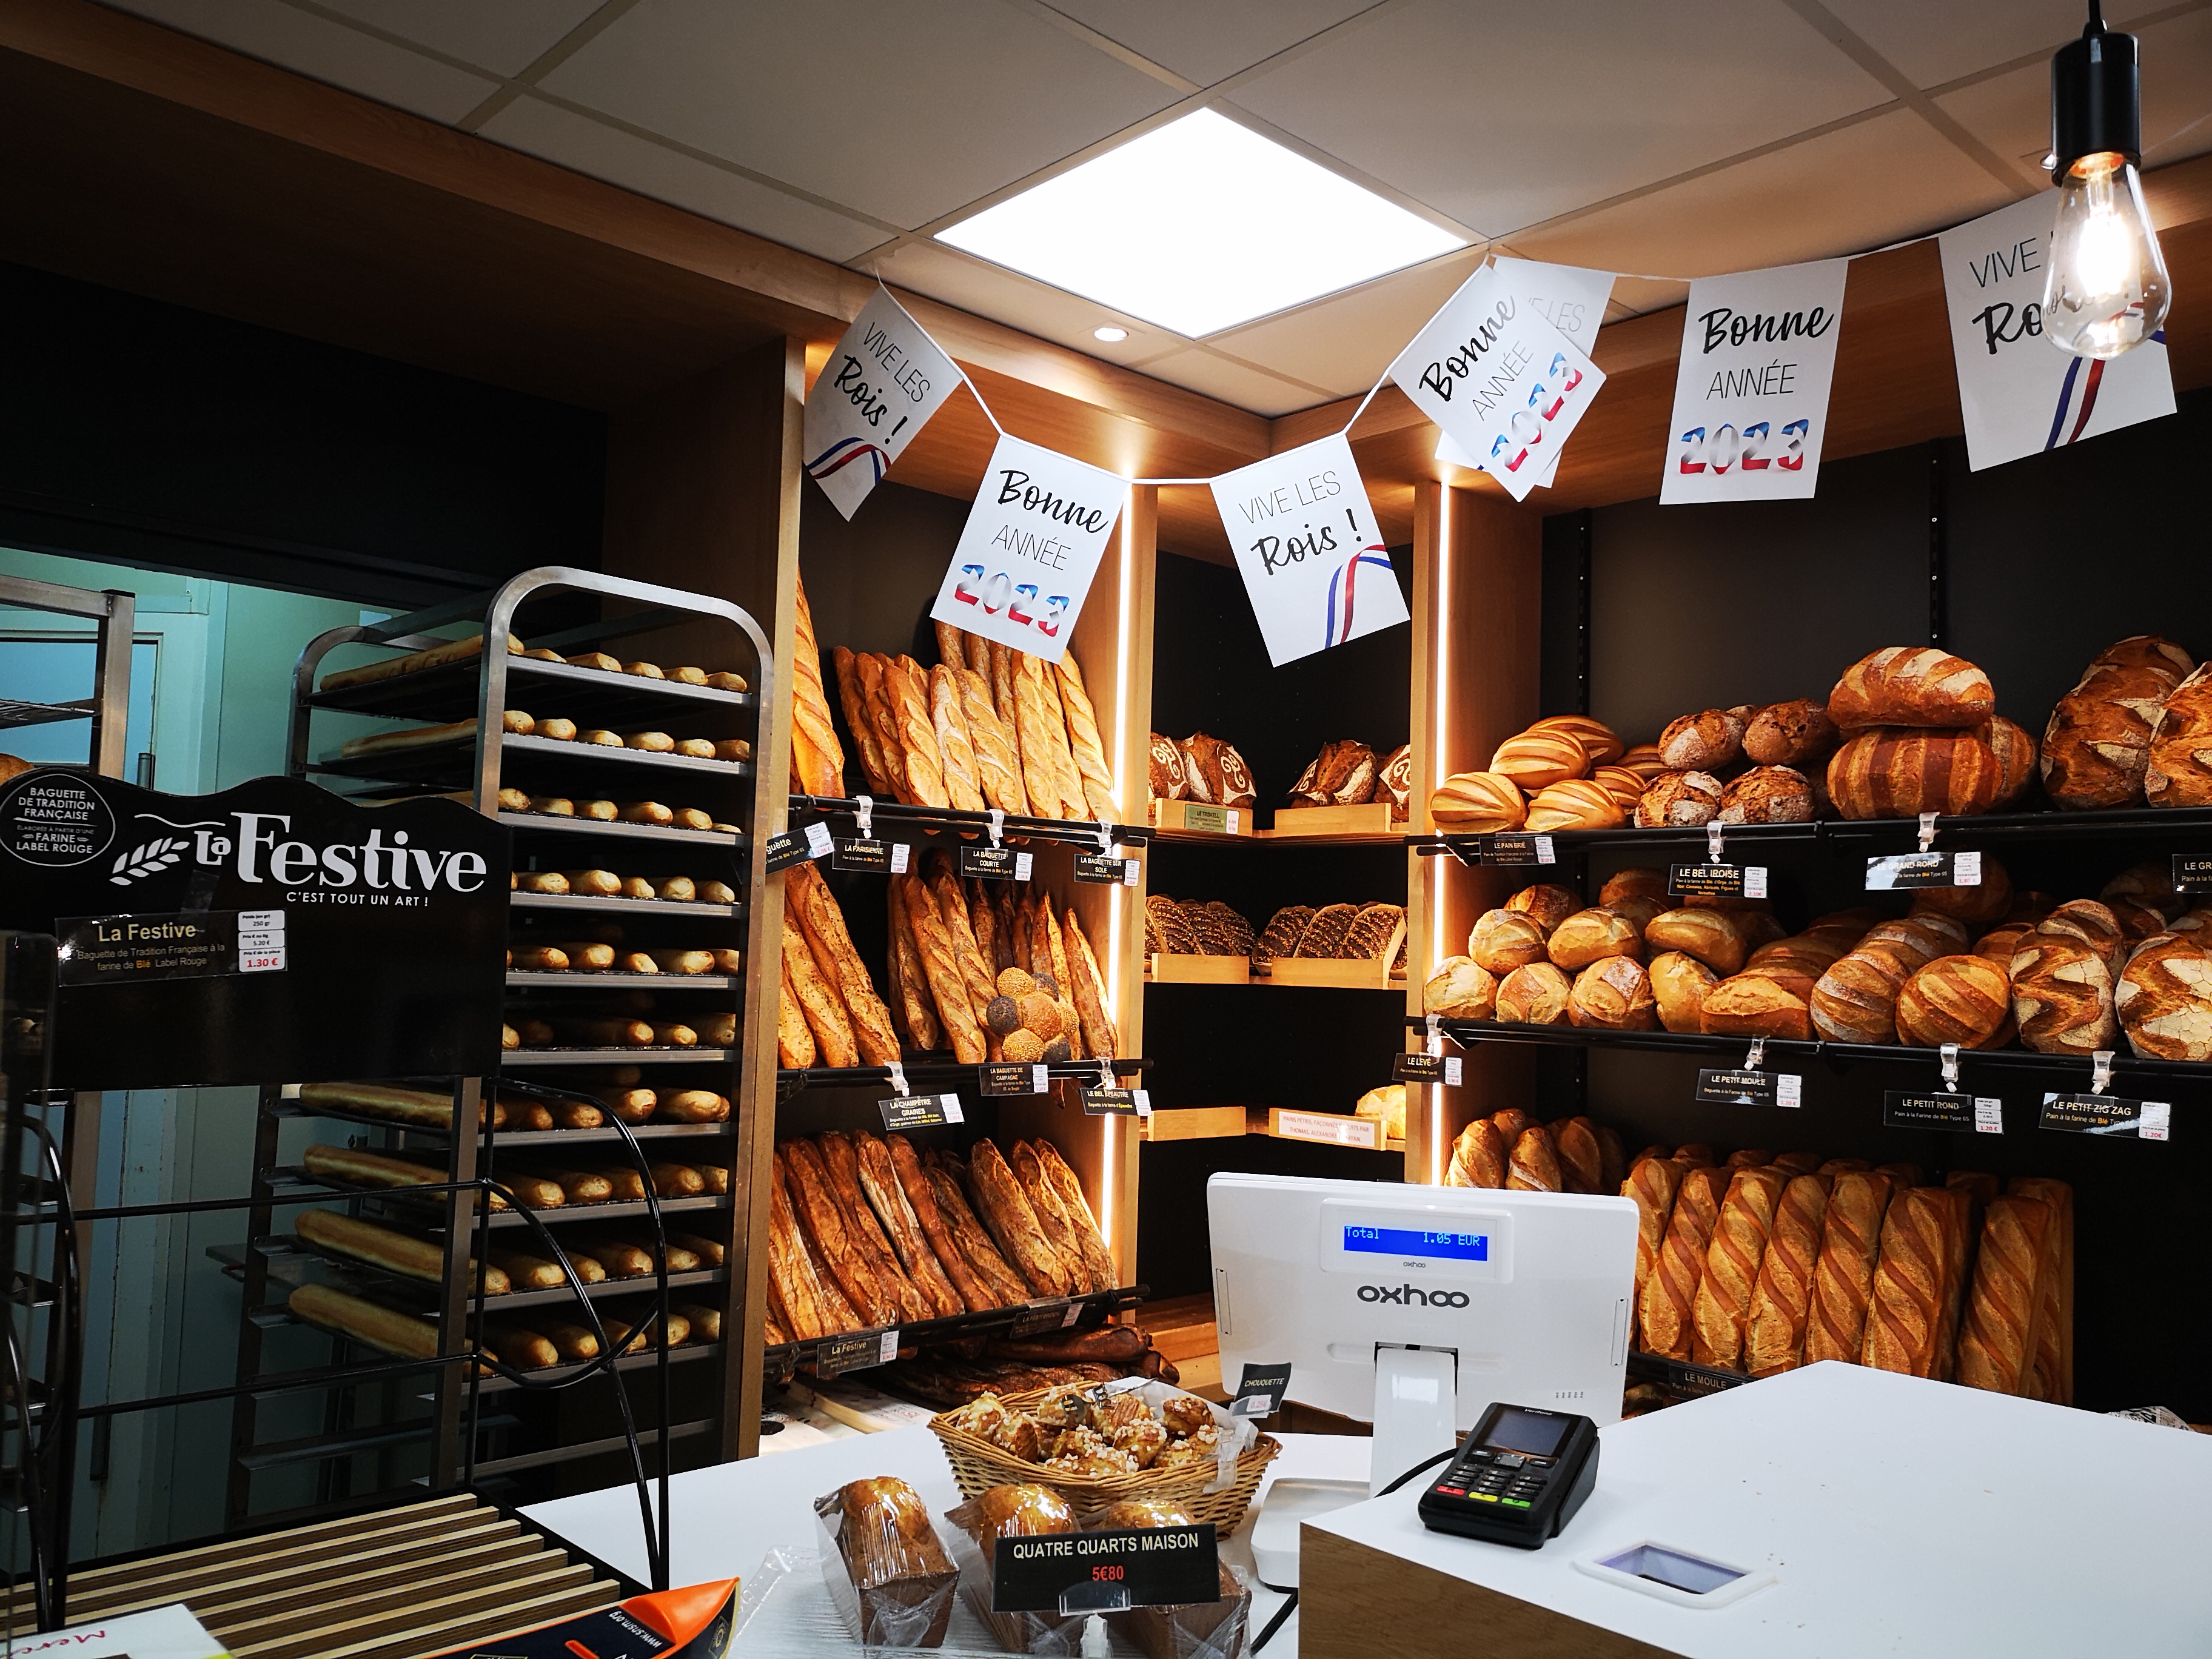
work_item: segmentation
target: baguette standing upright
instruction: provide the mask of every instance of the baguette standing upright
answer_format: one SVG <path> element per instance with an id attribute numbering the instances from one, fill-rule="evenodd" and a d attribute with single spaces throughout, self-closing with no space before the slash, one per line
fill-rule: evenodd
<path id="1" fill-rule="evenodd" d="M 913 1214 L 923 1240 L 967 1311 L 980 1311 L 1005 1304 L 995 1286 L 971 1264 L 955 1237 L 954 1230 L 941 1212 L 933 1185 L 909 1141 L 903 1135 L 890 1133 L 884 1143 L 901 1194 Z M 869 1160 L 864 1150 L 864 1170 Z"/>
<path id="2" fill-rule="evenodd" d="M 1658 1260 L 1643 1293 L 1640 1304 L 1641 1327 L 1647 1351 L 1662 1357 L 1688 1360 L 1692 1340 L 1692 1311 L 1714 1224 L 1733 1172 L 1728 1169 L 1704 1168 L 1687 1170 L 1681 1178 Z"/>
<path id="3" fill-rule="evenodd" d="M 1792 1177 L 1783 1192 L 1758 1275 L 1746 1331 L 1745 1367 L 1754 1376 L 1766 1376 L 1800 1364 L 1832 1179 L 1808 1173 Z"/>
<path id="4" fill-rule="evenodd" d="M 833 667 L 839 688 L 841 705 L 854 738 L 863 775 L 872 794 L 896 799 L 889 770 L 885 766 L 881 738 L 869 715 L 855 653 L 840 645 L 832 649 Z"/>
<path id="5" fill-rule="evenodd" d="M 987 805 L 1015 816 L 1027 816 L 1028 807 L 1012 733 L 1000 718 L 994 703 L 988 678 L 970 668 L 957 668 L 954 672 L 975 759 L 978 787 Z"/>
<path id="6" fill-rule="evenodd" d="M 945 788 L 951 806 L 964 811 L 982 811 L 986 804 L 980 788 L 978 759 L 963 709 L 960 689 L 953 671 L 941 663 L 927 672 L 929 708 L 938 744 Z"/>
<path id="7" fill-rule="evenodd" d="M 1743 1345 L 1750 1307 L 1776 1212 L 1788 1178 L 1787 1172 L 1767 1164 L 1735 1170 L 1715 1224 L 1700 1283 L 1693 1302 L 1692 1358 L 1696 1364 L 1730 1370 L 1743 1370 Z"/>
<path id="8" fill-rule="evenodd" d="M 1107 762 L 1095 713 L 1075 657 L 1070 649 L 1053 666 L 1066 718 L 1070 749 L 1090 817 L 1103 823 L 1117 821 L 1118 814 L 1111 770 Z"/>
<path id="9" fill-rule="evenodd" d="M 931 1317 L 950 1317 L 968 1310 L 964 1299 L 955 1286 L 922 1228 L 912 1202 L 898 1176 L 891 1152 L 883 1140 L 865 1130 L 854 1132 L 852 1138 L 860 1185 L 907 1274 L 928 1304 Z"/>
<path id="10" fill-rule="evenodd" d="M 793 726 L 792 783 L 794 793 L 831 798 L 844 796 L 842 749 L 836 735 L 822 680 L 817 639 L 802 582 L 795 589 L 795 623 L 792 663 Z"/>

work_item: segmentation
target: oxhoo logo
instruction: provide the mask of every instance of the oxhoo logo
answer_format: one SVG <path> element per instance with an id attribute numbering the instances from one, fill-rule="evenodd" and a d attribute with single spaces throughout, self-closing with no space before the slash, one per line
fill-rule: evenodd
<path id="1" fill-rule="evenodd" d="M 1363 1284 L 1358 1287 L 1358 1298 L 1365 1303 L 1446 1308 L 1466 1308 L 1471 1304 L 1468 1293 L 1461 1291 L 1428 1290 L 1409 1285 L 1389 1286 Z"/>

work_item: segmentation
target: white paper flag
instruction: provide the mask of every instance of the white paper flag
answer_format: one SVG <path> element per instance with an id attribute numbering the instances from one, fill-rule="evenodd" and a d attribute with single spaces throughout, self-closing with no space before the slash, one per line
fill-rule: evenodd
<path id="1" fill-rule="evenodd" d="M 932 617 L 1055 663 L 1061 658 L 1106 545 L 1121 512 L 1128 485 L 1112 473 L 1012 436 L 1000 436 L 932 611 Z"/>
<path id="2" fill-rule="evenodd" d="M 1210 484 L 1273 665 L 1281 665 L 1410 619 L 1349 443 L 1340 432 L 1214 478 Z"/>
<path id="3" fill-rule="evenodd" d="M 1402 351 L 1389 373 L 1419 410 L 1501 482 L 1516 501 L 1524 500 L 1588 408 L 1606 378 L 1584 353 L 1516 290 L 1494 264 L 1475 272 Z"/>
<path id="4" fill-rule="evenodd" d="M 1690 291 L 1660 500 L 1663 505 L 1721 501 L 1810 498 L 1815 492 L 1849 262 L 1842 258 L 1693 280 Z"/>
<path id="5" fill-rule="evenodd" d="M 1500 256 L 1495 263 L 1513 290 L 1528 300 L 1540 313 L 1587 355 L 1594 356 L 1596 341 L 1616 278 L 1613 273 Z M 1434 459 L 1471 470 L 1482 471 L 1481 463 L 1455 442 L 1449 434 L 1440 434 Z M 1550 488 L 1555 481 L 1561 450 L 1553 447 L 1536 481 L 1539 487 Z"/>
<path id="6" fill-rule="evenodd" d="M 832 350 L 807 398 L 802 433 L 806 471 L 848 520 L 904 447 L 919 433 L 961 381 L 958 369 L 922 328 L 884 289 L 879 288 Z"/>
<path id="7" fill-rule="evenodd" d="M 2086 360 L 2057 349 L 2042 331 L 2041 306 L 2057 195 L 2053 190 L 1942 234 L 1938 239 L 1970 465 L 1976 471 L 2174 412 L 2176 405 L 2163 331 L 2114 360 Z"/>

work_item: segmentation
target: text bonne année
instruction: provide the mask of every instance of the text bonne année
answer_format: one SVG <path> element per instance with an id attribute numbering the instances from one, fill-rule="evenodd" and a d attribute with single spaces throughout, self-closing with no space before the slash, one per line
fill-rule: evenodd
<path id="1" fill-rule="evenodd" d="M 1808 311 L 1792 311 L 1776 313 L 1740 313 L 1724 306 L 1700 314 L 1703 334 L 1702 354 L 1709 354 L 1724 345 L 1740 348 L 1749 343 L 1782 343 L 1794 337 L 1821 338 L 1833 325 L 1836 319 L 1822 307 L 1815 306 Z"/>
<path id="2" fill-rule="evenodd" d="M 1508 296 L 1497 300 L 1492 315 L 1476 326 L 1466 340 L 1453 351 L 1428 364 L 1420 375 L 1420 384 L 1442 401 L 1449 404 L 1453 398 L 1456 382 L 1470 378 L 1504 331 L 1504 325 L 1515 316 L 1515 302 Z M 1520 349 L 1520 356 L 1525 361 L 1525 348 Z"/>

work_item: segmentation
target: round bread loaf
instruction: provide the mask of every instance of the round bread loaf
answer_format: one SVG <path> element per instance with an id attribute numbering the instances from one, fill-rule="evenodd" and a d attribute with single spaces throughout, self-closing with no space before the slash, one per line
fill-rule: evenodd
<path id="1" fill-rule="evenodd" d="M 2130 636 L 2104 649 L 2092 661 L 2092 666 L 2108 664 L 2124 666 L 2149 666 L 2183 678 L 2191 673 L 2197 665 L 2188 652 L 2181 646 L 2156 634 Z"/>
<path id="2" fill-rule="evenodd" d="M 1568 1009 L 1570 1022 L 1577 1026 L 1620 1030 L 1650 1030 L 1656 1024 L 1655 994 L 1649 977 L 1642 964 L 1628 956 L 1615 955 L 1592 963 L 1577 975 L 1570 995 Z"/>
<path id="3" fill-rule="evenodd" d="M 2115 991 L 2116 1011 L 2134 1052 L 2140 1057 L 2202 1062 L 2212 1059 L 2212 953 L 2200 941 L 2208 935 L 2174 933 L 2157 936 L 2138 946 L 2121 973 Z"/>
<path id="4" fill-rule="evenodd" d="M 1446 959 L 1424 986 L 1424 1012 L 1454 1019 L 1488 1019 L 1493 1017 L 1498 978 L 1465 956 L 1455 956 Z"/>
<path id="5" fill-rule="evenodd" d="M 1963 1049 L 1998 1047 L 2012 1036 L 2011 991 L 2007 972 L 1987 960 L 1969 954 L 1941 957 L 1916 970 L 1903 986 L 1898 999 L 1896 1027 L 1900 1042 L 1912 1046 L 1934 1047 L 1956 1042 Z"/>
<path id="6" fill-rule="evenodd" d="M 2068 935 L 2079 939 L 2100 954 L 2116 975 L 2128 956 L 2128 943 L 2118 921 L 2109 908 L 2094 900 L 2074 900 L 2059 906 L 2038 921 L 2034 930 L 2037 934 Z"/>
<path id="7" fill-rule="evenodd" d="M 2016 722 L 1997 715 L 1984 726 L 1975 728 L 1975 735 L 1987 744 L 1998 762 L 2000 777 L 1992 810 L 2001 810 L 2018 804 L 2036 781 L 2039 770 L 2039 749 L 2033 738 Z"/>
<path id="8" fill-rule="evenodd" d="M 1579 896 L 1569 888 L 1555 884 L 1534 884 L 1516 891 L 1506 900 L 1505 908 L 1527 914 L 1538 922 L 1547 939 L 1561 922 L 1584 907 Z"/>
<path id="9" fill-rule="evenodd" d="M 1930 728 L 1966 728 L 1981 725 L 1995 713 L 1994 690 L 1986 673 L 1968 661 L 1930 647 L 1893 647 L 1874 652 L 1847 669 L 1830 694 L 1826 712 L 1836 726 L 1843 731 L 1883 726 Z"/>
<path id="10" fill-rule="evenodd" d="M 1620 826 L 1627 822 L 1625 811 L 1604 785 L 1584 778 L 1559 782 L 1540 789 L 1528 802 L 1525 823 L 1529 831 L 1544 833 L 1576 830 L 1597 830 Z"/>
<path id="11" fill-rule="evenodd" d="M 1667 770 L 1659 775 L 1647 787 L 1636 807 L 1635 822 L 1639 827 L 1654 828 L 1697 827 L 1711 822 L 1719 810 L 1725 791 L 1718 780 L 1705 771 Z"/>
<path id="12" fill-rule="evenodd" d="M 1933 887 L 1916 890 L 1912 896 L 1912 914 L 1942 914 L 1971 924 L 1990 923 L 2007 915 L 2012 902 L 2013 887 L 2008 871 L 1993 857 L 1984 853 L 1982 860 L 1982 881 L 1978 885 Z"/>
<path id="13" fill-rule="evenodd" d="M 2189 900 L 2178 893 L 2172 885 L 2171 860 L 2133 865 L 2109 879 L 2100 891 L 2099 898 L 2109 904 L 2117 899 L 2126 899 L 2153 908 L 2170 920 L 2189 908 Z"/>
<path id="14" fill-rule="evenodd" d="M 1525 790 L 1534 791 L 1566 780 L 1585 777 L 1592 762 L 1575 737 L 1557 730 L 1525 732 L 1508 739 L 1495 751 L 1488 770 L 1510 778 Z"/>
<path id="15" fill-rule="evenodd" d="M 1472 772 L 1451 775 L 1432 794 L 1429 805 L 1430 820 L 1441 830 L 1466 834 L 1491 833 L 1517 829 L 1525 820 L 1526 804 L 1522 790 L 1512 780 L 1492 772 Z"/>
<path id="16" fill-rule="evenodd" d="M 1510 1189 L 1559 1192 L 1565 1188 L 1551 1135 L 1543 1126 L 1531 1125 L 1515 1139 L 1510 1156 L 1505 1187 Z"/>
<path id="17" fill-rule="evenodd" d="M 2089 810 L 2123 807 L 2143 800 L 2153 727 L 2168 696 L 2179 684 L 2173 673 L 2154 666 L 2094 663 L 2076 687 L 2054 706 L 2042 744 L 2040 764 L 2045 793 L 2061 809 Z"/>
<path id="18" fill-rule="evenodd" d="M 2086 1055 L 2113 1047 L 2118 1036 L 2112 967 L 2099 951 L 2080 938 L 2037 930 L 2022 939 L 2008 964 L 2014 1016 L 2023 1045 L 2039 1053 Z"/>
<path id="19" fill-rule="evenodd" d="M 1594 768 L 1589 781 L 1606 790 L 1624 814 L 1632 814 L 1646 786 L 1646 780 L 1638 772 L 1620 764 L 1601 764 Z"/>
<path id="20" fill-rule="evenodd" d="M 1740 971 L 1747 957 L 1747 945 L 1743 933 L 1727 913 L 1708 908 L 1686 907 L 1662 913 L 1645 926 L 1644 938 L 1647 950 L 1686 951 L 1724 977 Z"/>
<path id="21" fill-rule="evenodd" d="M 1830 799 L 1842 817 L 1856 820 L 1917 816 L 1925 810 L 1954 816 L 1986 812 L 1996 799 L 2003 769 L 1988 743 L 1972 732 L 1875 726 L 1851 735 L 1830 759 L 1826 781 Z"/>
<path id="22" fill-rule="evenodd" d="M 1605 724 L 1586 714 L 1553 715 L 1540 719 L 1528 728 L 1530 732 L 1557 732 L 1576 739 L 1594 766 L 1615 762 L 1624 754 L 1626 746 L 1616 733 Z"/>
<path id="23" fill-rule="evenodd" d="M 1813 1029 L 1824 1039 L 1839 1042 L 1887 1044 L 1897 1042 L 1896 1011 L 1898 997 L 1905 981 L 1918 963 L 1906 961 L 1904 952 L 1862 948 L 1849 952 L 1831 965 L 1816 983 L 1808 1002 Z"/>
<path id="24" fill-rule="evenodd" d="M 1685 951 L 1669 951 L 1653 957 L 1647 969 L 1659 1022 L 1668 1032 L 1702 1033 L 1702 1005 L 1706 994 L 1718 982 L 1719 976 L 1702 962 Z"/>
<path id="25" fill-rule="evenodd" d="M 1781 922 L 1770 913 L 1763 911 L 1736 911 L 1729 913 L 1738 930 L 1744 936 L 1747 950 L 1753 951 L 1784 939 L 1787 933 Z"/>
<path id="26" fill-rule="evenodd" d="M 1719 822 L 1729 824 L 1785 823 L 1810 822 L 1814 815 L 1814 800 L 1810 782 L 1799 772 L 1784 765 L 1758 766 L 1728 783 L 1717 816 Z"/>
<path id="27" fill-rule="evenodd" d="M 1619 763 L 1628 769 L 1636 772 L 1648 783 L 1668 769 L 1661 758 L 1656 743 L 1631 746 L 1620 757 Z"/>
<path id="28" fill-rule="evenodd" d="M 1635 928 L 1640 941 L 1644 928 L 1652 919 L 1674 906 L 1673 900 L 1632 893 L 1618 897 L 1610 904 L 1604 907 L 1627 919 Z"/>
<path id="29" fill-rule="evenodd" d="M 1704 1031 L 1711 1034 L 1806 1040 L 1811 1036 L 1808 1002 L 1789 985 L 1764 974 L 1746 972 L 1722 981 L 1705 995 L 1702 1011 Z"/>
<path id="30" fill-rule="evenodd" d="M 2195 670 L 2166 694 L 2152 729 L 2146 759 L 2144 793 L 2148 803 L 2158 807 L 2212 805 L 2212 663 Z"/>
<path id="31" fill-rule="evenodd" d="M 2026 921 L 2002 924 L 1975 941 L 1972 953 L 1982 957 L 2010 971 L 2010 963 L 2021 942 L 2033 933 L 2034 923 Z"/>
<path id="32" fill-rule="evenodd" d="M 1499 984 L 1496 1001 L 1496 1017 L 1501 1021 L 1540 1024 L 1565 1024 L 1572 985 L 1563 970 L 1546 961 L 1529 963 L 1512 969 Z"/>
<path id="33" fill-rule="evenodd" d="M 1671 770 L 1711 771 L 1728 768 L 1741 758 L 1745 721 L 1730 710 L 1714 708 L 1676 718 L 1662 731 L 1656 748 L 1662 763 Z"/>
<path id="34" fill-rule="evenodd" d="M 1599 904 L 1610 907 L 1620 899 L 1632 895 L 1660 899 L 1668 898 L 1668 872 L 1658 867 L 1630 866 L 1617 871 L 1605 880 L 1600 890 Z"/>
<path id="35" fill-rule="evenodd" d="M 1501 908 L 1485 912 L 1474 923 L 1468 938 L 1467 955 L 1476 965 L 1501 978 L 1524 965 L 1547 961 L 1546 930 L 1535 917 L 1525 912 Z"/>
<path id="36" fill-rule="evenodd" d="M 1578 972 L 1602 958 L 1616 957 L 1641 960 L 1642 943 L 1634 923 L 1608 908 L 1593 907 L 1569 915 L 1553 932 L 1548 941 L 1549 960 L 1571 973 Z"/>
<path id="37" fill-rule="evenodd" d="M 1772 704 L 1759 711 L 1747 723 L 1741 744 L 1746 756 L 1759 766 L 1798 767 L 1823 757 L 1835 747 L 1839 738 L 1838 730 L 1822 705 L 1808 698 Z"/>

